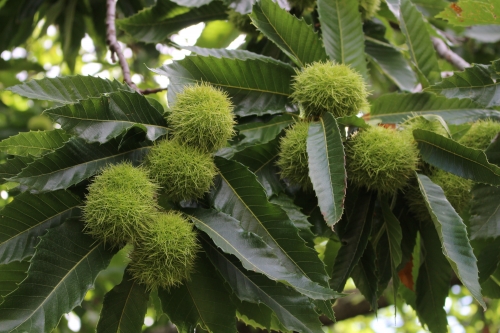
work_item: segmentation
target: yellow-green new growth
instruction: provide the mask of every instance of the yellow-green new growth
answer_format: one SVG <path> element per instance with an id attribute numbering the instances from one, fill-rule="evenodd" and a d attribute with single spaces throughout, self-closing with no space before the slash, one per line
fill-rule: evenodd
<path id="1" fill-rule="evenodd" d="M 85 205 L 83 209 L 83 216 L 85 223 L 85 231 L 95 238 L 113 246 L 121 245 L 134 239 L 137 234 L 148 229 L 149 216 L 155 212 L 157 208 L 155 202 L 158 186 L 150 180 L 147 171 L 143 168 L 134 167 L 131 163 L 125 163 L 108 166 L 97 176 L 89 187 Z"/>
<path id="2" fill-rule="evenodd" d="M 312 185 L 309 178 L 307 147 L 307 140 L 309 125 L 307 122 L 298 122 L 293 127 L 286 130 L 286 135 L 280 139 L 280 150 L 277 165 L 281 170 L 280 175 L 282 179 L 288 179 L 291 183 L 300 185 L 305 189 L 311 188 Z"/>
<path id="3" fill-rule="evenodd" d="M 150 170 L 150 174 L 163 188 L 168 198 L 174 201 L 178 201 L 198 198 L 202 197 L 205 192 L 208 192 L 213 183 L 213 179 L 216 174 L 216 168 L 211 155 L 189 146 L 180 144 L 178 141 L 169 141 L 165 140 L 152 147 L 146 158 L 146 166 Z"/>
<path id="4" fill-rule="evenodd" d="M 369 95 L 367 88 L 362 76 L 358 72 L 346 65 L 329 62 L 316 62 L 305 66 L 302 70 L 297 72 L 292 85 L 294 90 L 291 96 L 294 101 L 301 104 L 303 109 L 303 117 L 319 116 L 325 112 L 330 112 L 336 117 L 348 116 L 357 114 L 360 110 L 368 108 L 367 96 Z"/>
<path id="5" fill-rule="evenodd" d="M 476 149 L 485 150 L 489 146 L 491 142 L 500 131 L 500 122 L 497 122 L 490 119 L 485 120 L 480 120 L 474 123 L 471 127 L 458 142 L 468 147 Z"/>
<path id="6" fill-rule="evenodd" d="M 191 224 L 183 218 L 181 214 L 176 212 L 170 212 L 166 213 L 158 213 L 153 216 L 151 226 L 139 236 L 134 244 L 134 249 L 130 255 L 131 261 L 129 265 L 129 270 L 134 278 L 139 282 L 143 284 L 149 289 L 154 289 L 158 287 L 167 288 L 179 285 L 188 278 L 193 269 L 196 255 L 199 250 L 199 246 Z"/>
<path id="7" fill-rule="evenodd" d="M 359 5 L 359 9 L 361 13 L 362 17 L 364 21 L 371 19 L 376 13 L 380 8 L 380 6 L 381 0 L 360 0 Z"/>
<path id="8" fill-rule="evenodd" d="M 347 166 L 347 173 L 348 177 L 355 185 L 377 190 L 383 193 L 391 193 L 404 187 L 417 168 L 418 158 L 418 154 L 416 146 L 403 134 L 395 130 L 382 127 L 370 127 L 369 129 L 359 132 L 353 136 L 346 146 Z"/>
<path id="9" fill-rule="evenodd" d="M 470 190 L 472 186 L 473 181 L 460 177 L 440 169 L 436 169 L 430 177 L 431 180 L 442 188 L 447 199 L 454 208 L 458 213 L 462 212 L 468 205 L 471 199 L 471 195 Z"/>
<path id="10" fill-rule="evenodd" d="M 234 117 L 232 112 L 233 106 L 226 92 L 215 88 L 206 83 L 203 83 L 192 86 L 186 86 L 182 92 L 176 95 L 176 104 L 171 108 L 168 118 L 169 127 L 173 130 L 173 139 L 185 144 L 199 149 L 204 152 L 210 153 L 225 146 L 228 139 L 232 137 L 234 133 L 233 126 L 235 124 Z"/>

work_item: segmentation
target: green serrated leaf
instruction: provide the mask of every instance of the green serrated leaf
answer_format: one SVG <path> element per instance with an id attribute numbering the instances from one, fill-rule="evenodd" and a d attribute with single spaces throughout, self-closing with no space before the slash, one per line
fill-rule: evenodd
<path id="1" fill-rule="evenodd" d="M 139 164 L 152 145 L 145 143 L 130 142 L 119 149 L 119 142 L 116 138 L 102 145 L 97 143 L 91 144 L 86 143 L 83 139 L 77 138 L 73 138 L 62 147 L 51 153 L 46 155 L 32 163 L 11 180 L 41 192 L 65 189 L 90 177 L 97 173 L 100 169 L 109 164 L 121 162 L 127 160 L 131 161 L 135 164 Z"/>
<path id="2" fill-rule="evenodd" d="M 5 264 L 14 261 L 19 261 L 33 255 L 40 236 L 44 235 L 47 230 L 58 226 L 64 222 L 67 218 L 80 215 L 80 210 L 81 200 L 70 192 L 61 190 L 59 191 L 36 195 L 25 192 L 15 197 L 15 200 L 10 203 L 0 211 L 0 228 L 2 232 L 0 235 L 0 264 Z"/>
<path id="3" fill-rule="evenodd" d="M 301 292 L 315 299 L 330 299 L 337 295 L 326 286 L 328 277 L 324 269 L 324 265 L 313 250 L 307 247 L 304 240 L 298 235 L 298 230 L 280 207 L 269 202 L 262 187 L 256 180 L 256 176 L 245 167 L 239 163 L 216 157 L 215 161 L 220 173 L 220 179 L 216 182 L 216 186 L 211 198 L 215 208 L 233 217 L 241 222 L 241 226 L 245 231 L 252 232 L 260 236 L 263 240 L 274 252 L 281 262 L 286 271 L 301 277 Z"/>
<path id="4" fill-rule="evenodd" d="M 138 93 L 132 92 L 120 91 L 96 98 L 82 100 L 78 103 L 66 105 L 57 108 L 53 108 L 45 111 L 44 114 L 49 116 L 54 121 L 60 124 L 65 131 L 81 138 L 90 143 L 96 142 L 105 143 L 114 138 L 119 136 L 131 128 L 137 126 L 145 130 L 147 140 L 154 141 L 159 137 L 167 133 L 167 125 L 163 115 L 163 110 L 159 110 L 150 104 L 146 98 Z"/>
<path id="5" fill-rule="evenodd" d="M 493 80 L 491 76 L 491 66 L 476 64 L 472 67 L 470 67 L 461 72 L 455 72 L 452 76 L 445 78 L 440 82 L 426 89 L 428 91 L 435 93 L 440 94 L 449 98 L 469 98 L 473 100 L 479 105 L 489 108 L 500 105 L 500 84 Z"/>
<path id="6" fill-rule="evenodd" d="M 433 83 L 439 81 L 441 78 L 440 70 L 435 51 L 428 31 L 426 26 L 427 24 L 422 15 L 416 8 L 414 4 L 409 0 L 401 0 L 400 13 L 399 17 L 401 29 L 405 36 L 411 58 L 418 69 L 419 69 L 429 82 Z M 421 82 L 423 86 L 427 86 L 426 82 Z"/>
<path id="7" fill-rule="evenodd" d="M 358 9 L 359 3 L 351 0 L 318 0 L 318 12 L 321 25 L 322 34 L 326 52 L 330 59 L 336 62 L 349 65 L 360 73 L 366 78 L 367 76 L 367 69 L 364 48 L 364 36 L 362 28 L 361 16 Z"/>
<path id="8" fill-rule="evenodd" d="M 477 261 L 470 244 L 467 235 L 466 227 L 461 218 L 446 199 L 443 191 L 439 186 L 434 184 L 427 176 L 418 174 L 419 187 L 435 226 L 442 246 L 442 251 L 448 261 L 458 277 L 471 293 L 483 308 L 486 308 L 481 292 L 481 288 L 479 284 Z"/>
<path id="9" fill-rule="evenodd" d="M 198 258 L 194 270 L 189 279 L 180 286 L 168 290 L 160 289 L 158 293 L 162 303 L 163 310 L 177 327 L 180 333 L 195 332 L 196 326 L 198 325 L 210 332 L 232 333 L 236 332 L 236 306 L 231 302 L 229 294 L 222 285 L 223 282 L 209 261 L 204 258 Z"/>
<path id="10" fill-rule="evenodd" d="M 65 104 L 77 102 L 82 99 L 86 99 L 92 97 L 100 97 L 101 94 L 114 92 L 119 90 L 134 91 L 130 87 L 117 81 L 112 81 L 96 77 L 75 75 L 77 76 L 71 76 L 52 78 L 46 78 L 39 80 L 32 80 L 6 89 L 15 93 L 28 98 L 55 102 Z"/>
<path id="11" fill-rule="evenodd" d="M 42 239 L 36 250 L 31 262 L 27 277 L 15 292 L 8 295 L 0 306 L 0 327 L 7 332 L 49 332 L 56 327 L 62 315 L 69 312 L 81 303 L 87 291 L 92 288 L 97 274 L 109 264 L 114 252 L 104 249 L 104 245 L 83 233 L 83 224 L 78 220 L 69 220 L 57 228 L 51 229 Z"/>
<path id="12" fill-rule="evenodd" d="M 352 269 L 351 276 L 356 286 L 361 292 L 370 305 L 371 309 L 377 313 L 378 305 L 377 301 L 378 297 L 378 278 L 376 268 L 376 254 L 370 241 L 364 251 L 362 256 L 356 266 Z"/>
<path id="13" fill-rule="evenodd" d="M 426 162 L 432 165 L 461 177 L 473 180 L 477 182 L 495 185 L 500 185 L 500 168 L 489 162 L 484 152 L 480 150 L 466 147 L 453 140 L 432 132 L 425 130 L 418 129 L 413 131 L 415 141 L 417 142 L 421 157 Z"/>
<path id="14" fill-rule="evenodd" d="M 111 290 L 104 296 L 103 305 L 96 330 L 97 333 L 117 332 L 122 333 L 134 333 L 141 332 L 144 321 L 144 317 L 146 313 L 149 297 L 149 293 L 144 285 L 137 283 L 127 271 L 125 271 L 122 282 Z"/>
<path id="15" fill-rule="evenodd" d="M 261 0 L 253 6 L 253 10 L 250 16 L 254 25 L 267 37 L 277 45 L 297 66 L 302 67 L 313 62 L 327 60 L 327 56 L 322 44 L 318 36 L 308 24 L 302 19 L 298 19 L 283 9 L 276 3 L 271 0 Z"/>
<path id="16" fill-rule="evenodd" d="M 334 117 L 329 113 L 325 113 L 319 121 L 310 124 L 307 141 L 308 164 L 309 168 L 309 176 L 318 199 L 318 205 L 325 220 L 329 226 L 335 225 L 340 219 L 343 214 L 345 193 L 347 184 L 346 182 L 345 157 L 341 133 Z"/>
<path id="17" fill-rule="evenodd" d="M 442 12 L 435 17 L 444 19 L 453 25 L 467 27 L 473 25 L 479 25 L 500 24 L 500 7 L 496 0 L 461 0 L 456 3 L 451 4 Z"/>
<path id="18" fill-rule="evenodd" d="M 25 157 L 30 156 L 40 156 L 49 153 L 62 146 L 72 137 L 61 130 L 53 130 L 51 131 L 38 131 L 22 132 L 15 136 L 13 136 L 0 142 L 0 150 L 12 155 L 23 156 Z"/>
<path id="19" fill-rule="evenodd" d="M 284 332 L 288 331 L 279 321 L 275 314 L 269 307 L 264 304 L 259 304 L 236 300 L 233 303 L 237 303 L 237 315 L 238 319 L 242 321 L 246 324 L 253 327 L 263 329 L 272 330 L 280 332 Z"/>
<path id="20" fill-rule="evenodd" d="M 6 180 L 15 176 L 18 174 L 31 163 L 35 160 L 33 159 L 35 158 L 18 156 L 10 159 L 7 159 L 5 163 L 0 164 L 0 184 L 6 183 Z"/>
<path id="21" fill-rule="evenodd" d="M 291 66 L 285 67 L 257 59 L 249 59 L 245 60 L 224 58 L 193 56 L 189 56 L 184 59 L 154 70 L 157 74 L 166 75 L 170 80 L 168 95 L 169 103 L 175 104 L 176 94 L 182 91 L 185 85 L 190 85 L 203 82 L 209 83 L 228 92 L 235 107 L 233 111 L 235 115 L 240 116 L 258 115 L 282 113 L 292 104 L 287 98 L 291 93 L 290 81 L 295 72 Z"/>
<path id="22" fill-rule="evenodd" d="M 30 264 L 29 261 L 13 261 L 7 264 L 0 265 L 0 304 L 2 303 L 5 296 L 11 293 L 17 289 L 19 284 L 26 278 L 28 269 Z"/>
<path id="23" fill-rule="evenodd" d="M 418 115 L 436 115 L 440 116 L 449 124 L 461 124 L 479 119 L 490 118 L 500 120 L 500 112 L 493 110 L 484 108 L 469 99 L 459 99 L 455 98 L 451 99 L 426 92 L 422 93 L 408 94 L 386 94 L 376 99 L 371 108 L 370 117 L 370 122 L 395 123 L 400 123 L 410 117 Z"/>
<path id="24" fill-rule="evenodd" d="M 341 130 L 341 134 L 344 129 L 346 129 L 343 127 L 348 126 L 362 128 L 366 129 L 370 127 L 371 126 L 367 124 L 364 119 L 357 116 L 358 115 L 353 115 L 351 116 L 347 116 L 336 118 L 336 121 L 339 126 L 339 129 Z M 343 136 L 345 135 L 344 133 Z"/>
<path id="25" fill-rule="evenodd" d="M 162 42 L 167 39 L 170 35 L 182 29 L 196 24 L 202 22 L 225 19 L 227 18 L 227 8 L 221 1 L 214 1 L 198 8 L 190 8 L 181 6 L 168 0 L 159 0 L 154 6 L 144 9 L 132 16 L 122 19 L 116 20 L 117 27 L 124 31 L 138 41 L 149 43 L 155 43 Z"/>

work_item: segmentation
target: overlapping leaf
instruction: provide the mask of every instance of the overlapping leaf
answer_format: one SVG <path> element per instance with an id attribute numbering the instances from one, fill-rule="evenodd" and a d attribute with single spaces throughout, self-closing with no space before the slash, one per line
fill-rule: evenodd
<path id="1" fill-rule="evenodd" d="M 126 144 L 118 148 L 119 144 L 118 140 L 114 139 L 104 144 L 87 144 L 83 139 L 77 138 L 73 138 L 62 147 L 51 153 L 46 155 L 32 163 L 16 176 L 12 180 L 39 191 L 54 191 L 60 189 L 65 189 L 95 174 L 106 165 L 121 162 L 126 160 L 138 164 L 150 148 L 150 144 L 130 141 Z"/>
<path id="2" fill-rule="evenodd" d="M 40 237 L 49 229 L 57 226 L 61 224 L 69 217 L 81 214 L 78 206 L 81 205 L 81 200 L 69 192 L 63 190 L 59 191 L 35 195 L 26 192 L 19 195 L 0 212 L 0 230 L 2 230 L 0 237 L 0 264 L 10 263 L 8 262 L 22 260 L 32 255 L 35 251 L 35 247 L 38 242 Z"/>
<path id="3" fill-rule="evenodd" d="M 261 0 L 254 5 L 252 13 L 250 16 L 254 25 L 265 35 L 272 41 L 301 68 L 308 64 L 317 61 L 325 61 L 327 57 L 325 50 L 318 36 L 308 24 L 302 19 L 298 19 L 287 12 L 276 3 L 271 0 Z"/>
<path id="4" fill-rule="evenodd" d="M 214 1 L 198 8 L 187 8 L 167 0 L 159 0 L 153 7 L 147 8 L 132 16 L 122 19 L 116 21 L 117 26 L 131 36 L 136 40 L 148 43 L 156 43 L 164 41 L 170 35 L 182 29 L 198 23 L 214 20 L 227 19 L 227 7 L 219 1 Z"/>
<path id="5" fill-rule="evenodd" d="M 38 131 L 22 132 L 15 136 L 13 136 L 0 142 L 0 150 L 12 155 L 23 156 L 40 156 L 51 152 L 64 145 L 65 142 L 69 140 L 71 136 L 60 130 L 54 130 L 50 131 Z"/>
<path id="6" fill-rule="evenodd" d="M 401 0 L 400 13 L 400 23 L 401 29 L 405 36 L 411 58 L 417 67 L 427 79 L 432 83 L 440 80 L 440 70 L 435 51 L 426 26 L 426 23 L 422 15 L 415 7 L 410 0 Z M 421 82 L 425 86 L 425 82 Z"/>
<path id="7" fill-rule="evenodd" d="M 19 284 L 26 278 L 28 269 L 30 264 L 29 261 L 14 261 L 7 264 L 0 266 L 0 305 L 3 301 L 3 298 L 10 293 L 17 289 Z"/>
<path id="8" fill-rule="evenodd" d="M 0 164 L 0 183 L 5 183 L 6 179 L 13 177 L 20 173 L 22 170 L 28 166 L 28 164 L 33 162 L 35 158 L 29 157 L 16 156 L 15 158 L 7 159 L 5 163 Z"/>
<path id="9" fill-rule="evenodd" d="M 212 197 L 214 207 L 240 221 L 242 229 L 259 235 L 281 261 L 284 268 L 296 277 L 300 284 L 294 283 L 294 287 L 300 286 L 301 292 L 315 299 L 329 299 L 334 297 L 335 293 L 326 286 L 327 276 L 322 263 L 312 249 L 308 248 L 298 234 L 298 230 L 289 219 L 285 212 L 278 206 L 269 203 L 262 187 L 258 182 L 254 174 L 239 163 L 216 157 L 215 160 L 221 176 Z"/>
<path id="10" fill-rule="evenodd" d="M 77 76 L 71 76 L 52 78 L 46 78 L 39 80 L 32 80 L 6 89 L 15 93 L 28 98 L 51 101 L 63 104 L 74 103 L 82 99 L 86 99 L 92 97 L 99 97 L 101 94 L 114 92 L 120 90 L 133 91 L 129 86 L 116 81 L 112 81 L 96 77 L 75 75 Z"/>
<path id="11" fill-rule="evenodd" d="M 123 91 L 119 91 L 108 95 L 99 97 L 82 100 L 78 103 L 66 105 L 60 107 L 47 110 L 44 113 L 61 125 L 62 129 L 91 143 L 95 142 L 104 143 L 119 136 L 132 127 L 136 126 L 144 130 L 148 139 L 152 141 L 167 133 L 166 122 L 163 116 L 163 110 L 155 108 L 145 97 L 137 93 Z"/>
<path id="12" fill-rule="evenodd" d="M 428 91 L 440 94 L 450 98 L 469 98 L 475 101 L 477 104 L 488 108 L 500 105 L 500 83 L 494 81 L 491 77 L 490 67 L 485 65 L 475 64 L 473 67 L 467 68 L 462 72 L 454 72 L 453 76 L 445 78 L 441 82 L 426 89 Z"/>
<path id="13" fill-rule="evenodd" d="M 318 199 L 318 205 L 325 220 L 329 226 L 335 225 L 340 219 L 344 210 L 344 202 L 346 187 L 346 181 L 345 158 L 342 140 L 341 133 L 333 115 L 326 112 L 318 122 L 310 123 L 307 141 L 308 164 L 309 168 L 309 176 Z"/>
<path id="14" fill-rule="evenodd" d="M 318 0 L 318 12 L 321 24 L 322 34 L 326 52 L 330 59 L 339 63 L 347 64 L 355 69 L 365 77 L 367 77 L 367 70 L 364 49 L 364 36 L 362 28 L 361 16 L 358 7 L 358 2 L 349 0 Z"/>
<path id="15" fill-rule="evenodd" d="M 443 253 L 458 277 L 468 289 L 473 297 L 479 302 L 484 309 L 486 307 L 481 292 L 478 273 L 477 260 L 474 254 L 467 235 L 466 227 L 461 218 L 446 199 L 443 191 L 439 186 L 434 184 L 427 176 L 418 174 L 418 179 L 420 190 L 433 221 L 441 243 Z"/>
<path id="16" fill-rule="evenodd" d="M 146 313 L 149 297 L 149 293 L 144 285 L 137 283 L 127 271 L 125 271 L 122 282 L 111 290 L 105 295 L 99 321 L 95 332 L 100 333 L 116 332 L 123 333 L 134 333 L 141 332 L 144 321 L 144 317 Z"/>
<path id="17" fill-rule="evenodd" d="M 370 305 L 371 309 L 376 312 L 378 307 L 377 298 L 378 300 L 378 280 L 376 268 L 376 256 L 371 243 L 369 242 L 366 247 L 362 256 L 359 260 L 356 266 L 352 269 L 351 276 L 356 286 L 361 292 Z"/>
<path id="18" fill-rule="evenodd" d="M 175 103 L 175 95 L 183 90 L 184 86 L 203 82 L 207 82 L 228 92 L 235 106 L 234 113 L 239 116 L 258 115 L 281 113 L 292 103 L 287 99 L 291 93 L 290 82 L 292 77 L 295 73 L 292 66 L 285 67 L 257 59 L 250 59 L 244 60 L 236 59 L 196 56 L 189 56 L 184 59 L 155 70 L 156 73 L 168 76 L 170 80 L 168 98 L 170 103 Z"/>
<path id="19" fill-rule="evenodd" d="M 469 99 L 448 98 L 424 92 L 425 93 L 408 94 L 386 94 L 376 99 L 371 108 L 370 117 L 372 121 L 379 121 L 385 123 L 398 123 L 403 121 L 409 117 L 416 115 L 440 115 L 448 124 L 459 124 L 485 118 L 500 119 L 500 112 L 482 107 Z"/>
<path id="20" fill-rule="evenodd" d="M 16 291 L 7 296 L 0 306 L 0 327 L 7 332 L 49 332 L 56 327 L 62 315 L 69 312 L 75 307 L 81 303 L 87 291 L 92 288 L 97 274 L 106 267 L 114 253 L 104 249 L 104 245 L 82 232 L 83 224 L 77 220 L 69 220 L 57 228 L 51 229 L 42 239 L 31 262 L 27 277 Z"/>
<path id="21" fill-rule="evenodd" d="M 466 147 L 453 140 L 429 131 L 418 129 L 413 132 L 415 141 L 417 142 L 421 157 L 426 162 L 439 168 L 464 178 L 473 180 L 477 182 L 495 185 L 500 185 L 500 167 L 489 163 L 484 152 L 480 150 Z"/>

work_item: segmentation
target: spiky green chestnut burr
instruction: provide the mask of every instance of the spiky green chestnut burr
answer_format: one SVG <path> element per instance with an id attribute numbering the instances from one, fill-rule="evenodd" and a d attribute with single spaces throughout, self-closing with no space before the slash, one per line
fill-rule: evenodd
<path id="1" fill-rule="evenodd" d="M 154 289 L 158 287 L 167 288 L 179 285 L 188 278 L 193 269 L 196 255 L 199 250 L 195 232 L 189 222 L 183 218 L 181 214 L 172 211 L 167 213 L 157 213 L 152 218 L 151 227 L 140 235 L 134 243 L 134 248 L 130 255 L 129 271 L 136 280 L 144 285 L 149 289 Z"/>
<path id="2" fill-rule="evenodd" d="M 347 166 L 347 176 L 355 185 L 377 190 L 383 193 L 391 193 L 404 187 L 417 168 L 418 158 L 418 153 L 415 144 L 399 131 L 382 127 L 370 127 L 369 129 L 359 132 L 353 136 L 346 146 Z"/>
<path id="3" fill-rule="evenodd" d="M 180 143 L 177 141 L 169 141 L 165 140 L 152 147 L 146 158 L 146 166 L 150 171 L 150 175 L 163 187 L 166 194 L 170 200 L 177 201 L 200 198 L 207 192 L 213 184 L 213 179 L 216 174 L 216 168 L 212 156 L 197 149 Z"/>
<path id="4" fill-rule="evenodd" d="M 228 11 L 228 19 L 230 23 L 232 23 L 235 28 L 244 33 L 248 35 L 255 35 L 258 33 L 255 26 L 253 25 L 249 16 L 248 14 L 244 15 L 232 9 Z"/>
<path id="5" fill-rule="evenodd" d="M 292 127 L 286 130 L 286 135 L 280 139 L 280 150 L 277 165 L 281 170 L 280 175 L 282 179 L 288 179 L 291 183 L 300 185 L 305 189 L 311 188 L 312 186 L 309 176 L 307 148 L 307 140 L 309 125 L 307 122 L 298 122 Z"/>
<path id="6" fill-rule="evenodd" d="M 462 212 L 468 205 L 471 199 L 471 195 L 470 190 L 472 186 L 473 181 L 460 177 L 440 169 L 436 169 L 430 177 L 431 180 L 442 188 L 447 199 L 457 212 Z"/>
<path id="7" fill-rule="evenodd" d="M 298 103 L 302 106 L 303 116 L 308 117 L 319 116 L 326 112 L 330 112 L 336 117 L 348 116 L 357 114 L 362 109 L 366 109 L 368 106 L 367 98 L 368 94 L 367 88 L 362 76 L 355 70 L 344 64 L 337 64 L 333 62 L 316 62 L 305 66 L 302 70 L 298 71 L 293 83 L 293 92 L 291 96 L 294 102 Z"/>
<path id="8" fill-rule="evenodd" d="M 228 139 L 232 137 L 234 133 L 233 126 L 235 124 L 234 117 L 232 112 L 233 106 L 226 92 L 215 88 L 207 83 L 203 83 L 185 87 L 183 91 L 177 95 L 175 105 L 172 107 L 168 116 L 168 122 L 173 134 L 173 138 L 184 144 L 197 148 L 205 152 L 210 153 L 225 146 Z"/>
<path id="9" fill-rule="evenodd" d="M 359 9 L 361 13 L 363 21 L 364 20 L 368 20 L 372 18 L 380 8 L 380 6 L 381 0 L 360 0 L 359 5 Z"/>
<path id="10" fill-rule="evenodd" d="M 83 210 L 83 216 L 85 223 L 85 231 L 95 238 L 113 246 L 121 245 L 134 239 L 135 235 L 148 229 L 148 216 L 154 213 L 157 208 L 155 201 L 158 185 L 150 181 L 148 173 L 145 169 L 132 166 L 128 161 L 123 163 L 108 166 L 96 177 L 88 188 L 88 192 Z"/>
<path id="11" fill-rule="evenodd" d="M 497 122 L 490 119 L 485 120 L 480 120 L 474 123 L 471 127 L 458 142 L 468 147 L 476 149 L 485 150 L 489 146 L 491 142 L 500 131 L 500 122 Z"/>

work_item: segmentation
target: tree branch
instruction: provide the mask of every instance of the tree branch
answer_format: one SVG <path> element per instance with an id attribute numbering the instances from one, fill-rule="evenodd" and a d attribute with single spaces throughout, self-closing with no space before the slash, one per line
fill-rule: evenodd
<path id="1" fill-rule="evenodd" d="M 434 47 L 439 55 L 441 57 L 447 61 L 460 70 L 463 70 L 471 66 L 468 62 L 455 53 L 440 39 L 436 37 L 431 37 Z"/>

